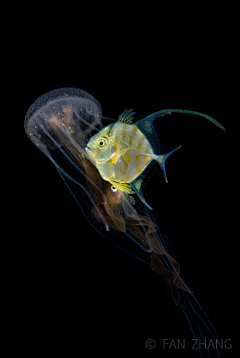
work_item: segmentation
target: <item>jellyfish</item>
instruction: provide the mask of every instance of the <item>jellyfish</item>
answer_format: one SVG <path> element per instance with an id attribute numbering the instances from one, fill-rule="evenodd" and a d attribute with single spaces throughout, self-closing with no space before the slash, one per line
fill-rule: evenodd
<path id="1" fill-rule="evenodd" d="M 170 254 L 162 234 L 147 206 L 141 201 L 142 211 L 137 210 L 134 196 L 130 191 L 120 190 L 111 183 L 103 179 L 98 169 L 90 159 L 85 149 L 90 139 L 104 128 L 102 121 L 103 117 L 100 104 L 93 96 L 82 90 L 75 88 L 61 88 L 49 92 L 43 95 L 32 104 L 26 114 L 24 125 L 26 134 L 36 147 L 46 155 L 53 164 L 79 206 L 82 210 L 82 204 L 76 194 L 76 188 L 83 191 L 89 200 L 92 219 L 100 223 L 105 230 L 100 231 L 103 236 L 103 231 L 111 232 L 113 230 L 123 233 L 147 254 L 149 268 L 163 277 L 167 284 L 175 305 L 180 307 L 185 316 L 194 337 L 204 338 L 204 332 L 205 327 L 213 339 L 219 339 L 216 331 L 203 309 L 195 297 L 193 291 L 180 275 L 180 265 Z M 88 220 L 88 215 L 83 209 L 82 211 Z M 93 221 L 89 220 L 90 224 L 94 226 Z M 202 357 L 202 352 L 200 348 L 199 352 Z M 74 184 L 74 190 L 70 184 Z"/>

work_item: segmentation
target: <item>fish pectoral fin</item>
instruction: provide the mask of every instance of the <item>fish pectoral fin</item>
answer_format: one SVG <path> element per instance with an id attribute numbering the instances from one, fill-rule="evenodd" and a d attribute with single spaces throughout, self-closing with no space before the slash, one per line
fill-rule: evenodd
<path id="1" fill-rule="evenodd" d="M 116 154 L 114 154 L 112 158 L 112 163 L 116 165 L 117 161 L 119 158 L 120 157 Z"/>
<path id="2" fill-rule="evenodd" d="M 134 191 L 132 190 L 130 185 L 126 183 L 121 183 L 114 181 L 110 181 L 110 182 L 115 188 L 116 189 L 120 191 L 122 191 L 128 194 L 134 194 Z"/>
<path id="3" fill-rule="evenodd" d="M 116 152 L 116 154 L 118 157 L 118 158 L 124 154 L 124 153 L 130 149 L 129 146 L 128 146 L 124 143 L 120 141 L 118 143 L 118 148 Z"/>
<path id="4" fill-rule="evenodd" d="M 112 159 L 112 163 L 116 165 L 117 162 L 119 158 L 129 150 L 129 148 L 125 147 L 123 149 L 123 145 L 122 148 L 118 149 L 118 151 L 113 155 Z"/>

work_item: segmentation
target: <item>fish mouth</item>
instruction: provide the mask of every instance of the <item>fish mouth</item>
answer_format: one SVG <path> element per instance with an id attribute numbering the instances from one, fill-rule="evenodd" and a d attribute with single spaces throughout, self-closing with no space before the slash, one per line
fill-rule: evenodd
<path id="1" fill-rule="evenodd" d="M 85 146 L 85 150 L 88 155 L 92 158 L 94 158 L 95 154 L 94 156 L 94 150 L 87 146 L 86 148 Z"/>
<path id="2" fill-rule="evenodd" d="M 97 150 L 95 149 L 90 148 L 88 145 L 85 147 L 85 151 L 88 155 L 90 160 L 96 164 L 96 163 L 99 164 L 103 164 L 109 160 L 105 158 L 103 159 L 101 159 L 97 158 L 96 160 Z"/>

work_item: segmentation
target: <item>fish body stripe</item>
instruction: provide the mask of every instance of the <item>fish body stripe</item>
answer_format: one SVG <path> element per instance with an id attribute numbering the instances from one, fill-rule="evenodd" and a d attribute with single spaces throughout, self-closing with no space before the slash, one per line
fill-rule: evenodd
<path id="1" fill-rule="evenodd" d="M 152 148 L 150 144 L 143 133 L 140 131 L 136 125 L 131 125 L 123 123 L 117 123 L 114 127 L 114 134 L 116 134 L 117 138 L 116 142 L 126 146 L 129 149 L 122 156 L 120 160 L 117 161 L 116 166 L 116 179 L 120 182 L 125 183 L 129 183 L 139 176 L 152 160 L 154 156 Z"/>
<path id="2" fill-rule="evenodd" d="M 114 126 L 114 132 L 117 136 L 118 142 L 123 143 L 132 149 L 135 149 L 136 151 L 145 152 L 148 154 L 153 154 L 153 151 L 151 145 L 146 138 L 144 134 L 140 131 L 136 125 L 127 124 L 123 123 L 116 123 Z"/>

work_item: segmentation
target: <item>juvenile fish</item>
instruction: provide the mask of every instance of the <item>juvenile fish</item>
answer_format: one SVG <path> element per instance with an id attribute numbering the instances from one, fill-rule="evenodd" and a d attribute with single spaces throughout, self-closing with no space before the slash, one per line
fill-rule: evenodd
<path id="1" fill-rule="evenodd" d="M 158 155 L 155 153 L 159 147 L 159 140 L 153 125 L 154 118 L 168 114 L 172 112 L 194 114 L 206 118 L 225 131 L 225 129 L 222 125 L 211 117 L 197 112 L 185 110 L 170 109 L 157 112 L 139 121 L 135 125 L 133 122 L 134 111 L 130 110 L 126 110 L 119 116 L 118 121 L 104 128 L 90 139 L 85 149 L 91 162 L 96 166 L 102 178 L 112 184 L 112 190 L 120 190 L 130 194 L 135 192 L 146 205 L 150 208 L 145 201 L 141 191 L 141 186 L 144 176 L 142 175 L 145 170 L 153 160 L 157 161 L 161 167 L 166 183 L 167 179 L 165 165 L 166 158 L 182 146 L 179 146 L 167 153 Z"/>

